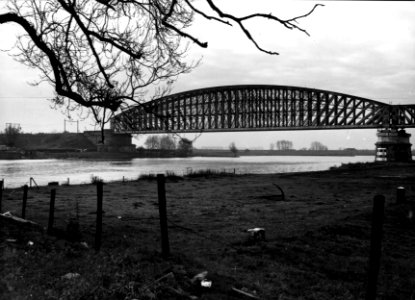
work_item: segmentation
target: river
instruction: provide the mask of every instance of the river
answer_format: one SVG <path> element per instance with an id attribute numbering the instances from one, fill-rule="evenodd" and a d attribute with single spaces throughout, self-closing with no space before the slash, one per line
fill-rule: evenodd
<path id="1" fill-rule="evenodd" d="M 338 166 L 343 163 L 368 162 L 375 160 L 372 156 L 242 156 L 237 158 L 225 157 L 203 157 L 181 158 L 138 158 L 126 160 L 101 160 L 59 159 L 29 160 L 0 160 L 0 179 L 4 179 L 5 188 L 19 187 L 25 184 L 29 184 L 31 176 L 39 186 L 44 185 L 52 181 L 57 181 L 62 184 L 67 182 L 71 184 L 90 183 L 93 176 L 97 176 L 105 181 L 125 180 L 135 180 L 141 175 L 171 172 L 181 176 L 193 171 L 210 169 L 211 170 L 233 172 L 237 174 L 256 173 L 254 174 L 296 172 L 326 170 L 333 166 Z"/>

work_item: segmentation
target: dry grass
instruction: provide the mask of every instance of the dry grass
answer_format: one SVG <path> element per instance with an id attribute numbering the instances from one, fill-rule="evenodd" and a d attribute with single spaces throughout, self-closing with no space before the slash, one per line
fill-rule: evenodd
<path id="1" fill-rule="evenodd" d="M 104 185 L 103 247 L 97 255 L 92 249 L 84 249 L 79 242 L 68 242 L 61 238 L 49 237 L 36 231 L 3 226 L 1 232 L 2 261 L 0 291 L 6 299 L 27 299 L 31 294 L 34 299 L 177 299 L 177 294 L 172 293 L 171 288 L 184 290 L 188 295 L 197 294 L 200 299 L 239 299 L 229 291 L 233 285 L 264 299 L 361 299 L 364 295 L 370 228 L 371 204 L 375 194 L 384 194 L 387 200 L 382 262 L 378 292 L 382 299 L 410 299 L 415 290 L 415 262 L 412 258 L 415 245 L 414 221 L 406 217 L 415 200 L 415 165 L 397 164 L 384 169 L 366 167 L 362 170 L 351 168 L 326 172 L 280 175 L 214 176 L 167 180 L 167 206 L 172 257 L 164 261 L 160 256 L 159 226 L 157 202 L 157 185 L 155 181 L 143 180 L 126 183 L 109 183 Z M 77 186 L 60 186 L 57 190 L 55 224 L 63 235 L 68 221 L 76 216 L 76 202 L 79 202 L 79 221 L 83 240 L 92 248 L 95 224 L 96 188 L 93 184 Z M 27 218 L 46 226 L 48 213 L 49 192 L 48 188 L 30 190 L 26 214 Z M 209 271 L 209 277 L 213 282 L 212 288 L 203 294 L 187 285 L 186 279 L 204 270 Z M 2 208 L 20 216 L 22 190 L 5 190 Z M 251 241 L 245 229 L 264 226 L 267 240 L 258 242 Z M 409 204 L 394 205 L 397 186 L 405 186 Z M 155 280 L 170 270 L 174 275 L 174 282 L 160 283 Z M 273 184 L 278 184 L 284 191 L 287 201 L 279 201 L 279 192 Z M 70 272 L 80 273 L 79 277 L 69 280 L 60 277 Z M 4 242 L 9 237 L 18 238 L 16 243 Z M 34 241 L 34 246 L 27 246 L 28 240 Z"/>

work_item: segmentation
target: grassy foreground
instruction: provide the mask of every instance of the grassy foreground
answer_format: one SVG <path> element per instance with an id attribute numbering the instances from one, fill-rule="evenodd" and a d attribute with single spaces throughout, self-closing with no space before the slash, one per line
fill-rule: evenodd
<path id="1" fill-rule="evenodd" d="M 255 299 L 364 299 L 368 258 L 372 201 L 375 194 L 383 194 L 386 198 L 384 233 L 381 265 L 378 287 L 378 299 L 415 299 L 415 222 L 413 216 L 415 209 L 415 164 L 395 164 L 386 166 L 365 164 L 358 166 L 348 166 L 325 172 L 286 174 L 227 176 L 212 173 L 188 178 L 171 177 L 166 183 L 170 246 L 172 254 L 169 259 L 161 259 L 157 199 L 157 184 L 153 178 L 124 183 L 107 183 L 104 187 L 103 245 L 98 254 L 93 250 L 96 213 L 96 187 L 92 185 L 57 186 L 55 217 L 55 236 L 50 236 L 36 226 L 28 225 L 22 226 L 0 218 L 0 299 Z M 48 222 L 49 188 L 29 190 L 26 218 L 46 227 Z M 22 192 L 20 188 L 3 192 L 3 210 L 20 217 Z M 245 230 L 257 227 L 265 228 L 266 237 L 264 241 L 254 241 Z M 204 271 L 208 272 L 207 279 L 213 283 L 210 288 L 202 288 L 193 277 Z M 405 186 L 407 203 L 395 205 L 397 186 Z M 283 189 L 285 196 L 284 202 L 275 184 Z"/>

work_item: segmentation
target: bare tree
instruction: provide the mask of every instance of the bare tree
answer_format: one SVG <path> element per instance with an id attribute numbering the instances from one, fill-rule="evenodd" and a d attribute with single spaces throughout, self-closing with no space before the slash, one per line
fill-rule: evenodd
<path id="1" fill-rule="evenodd" d="M 234 157 L 237 157 L 238 155 L 238 150 L 234 142 L 232 142 L 229 146 L 229 150 L 233 153 Z"/>
<path id="2" fill-rule="evenodd" d="M 310 150 L 319 151 L 323 151 L 328 150 L 328 147 L 324 145 L 320 142 L 319 141 L 315 141 L 313 142 L 312 142 L 310 146 Z"/>
<path id="3" fill-rule="evenodd" d="M 105 135 L 104 133 L 105 125 L 111 121 L 111 119 L 114 114 L 114 112 L 105 107 L 91 107 L 90 110 L 91 111 L 93 116 L 96 123 L 100 128 L 101 136 L 101 143 L 104 144 L 105 140 Z"/>
<path id="4" fill-rule="evenodd" d="M 196 35 L 188 33 L 187 28 L 193 24 L 195 15 L 229 26 L 236 25 L 258 50 L 273 55 L 279 54 L 274 51 L 266 50 L 257 43 L 248 26 L 248 22 L 254 19 L 264 19 L 278 23 L 288 29 L 296 29 L 308 34 L 298 23 L 300 19 L 309 16 L 320 4 L 316 5 L 305 14 L 286 19 L 278 18 L 272 14 L 255 13 L 240 17 L 224 11 L 212 0 L 200 1 L 206 4 L 203 8 L 190 0 L 7 0 L 3 5 L 6 11 L 0 14 L 0 24 L 17 23 L 24 29 L 25 33 L 18 37 L 17 47 L 20 51 L 16 56 L 19 61 L 42 71 L 43 79 L 54 85 L 56 94 L 55 102 L 64 105 L 68 99 L 79 105 L 87 107 L 105 107 L 114 112 L 130 101 L 141 102 L 145 94 L 144 89 L 161 82 L 170 83 L 180 74 L 190 71 L 196 65 L 186 63 L 184 57 L 189 42 L 205 48 L 209 43 L 200 41 Z"/>
<path id="5" fill-rule="evenodd" d="M 31 67 L 39 69 L 43 75 L 40 81 L 50 82 L 55 88 L 56 96 L 53 100 L 56 104 L 65 106 L 69 109 L 78 106 L 93 108 L 100 107 L 115 111 L 130 101 L 139 102 L 143 100 L 147 89 L 152 88 L 154 84 L 164 82 L 167 86 L 180 74 L 190 71 L 194 64 L 185 62 L 183 56 L 187 49 L 187 44 L 182 42 L 183 38 L 174 31 L 168 29 L 164 23 L 169 24 L 178 30 L 182 30 L 189 25 L 192 19 L 192 13 L 175 5 L 170 7 L 167 2 L 153 1 L 140 2 L 134 1 L 43 0 L 42 0 L 7 0 L 8 13 L 0 14 L 0 24 L 13 22 L 19 24 L 26 33 L 18 37 L 16 58 L 21 62 Z M 156 89 L 155 94 L 162 94 L 165 89 Z"/>
<path id="6" fill-rule="evenodd" d="M 198 16 L 228 26 L 237 25 L 246 38 L 259 50 L 273 56 L 279 53 L 262 48 L 251 33 L 248 23 L 254 19 L 263 19 L 279 24 L 290 30 L 295 29 L 308 34 L 306 30 L 300 27 L 298 21 L 310 15 L 320 4 L 315 5 L 305 14 L 286 19 L 278 18 L 272 14 L 255 13 L 239 17 L 224 11 L 212 0 L 206 0 L 196 3 L 190 0 L 5 0 L 0 6 L 5 12 L 0 13 L 0 24 L 15 23 L 23 27 L 24 33 L 18 37 L 16 59 L 30 67 L 41 70 L 42 78 L 38 83 L 45 81 L 53 85 L 55 92 L 53 103 L 68 112 L 86 107 L 101 128 L 103 143 L 104 139 L 103 130 L 105 125 L 115 112 L 163 95 L 168 92 L 172 84 L 179 75 L 191 71 L 198 62 L 187 62 L 185 57 L 189 44 L 195 44 L 206 49 L 208 43 L 202 41 L 195 35 L 188 32 L 187 28 L 194 23 L 194 17 Z M 207 4 L 203 7 L 200 2 Z"/>
<path id="7" fill-rule="evenodd" d="M 6 146 L 13 147 L 16 145 L 16 142 L 18 138 L 21 133 L 21 127 L 19 126 L 15 126 L 11 124 L 8 124 L 5 129 L 4 133 L 3 134 L 3 139 L 2 139 Z"/>
<path id="8" fill-rule="evenodd" d="M 150 135 L 152 136 L 148 136 L 144 144 L 145 144 L 146 148 L 149 149 L 160 149 L 160 139 L 159 137 L 155 135 Z"/>
<path id="9" fill-rule="evenodd" d="M 192 154 L 193 148 L 193 142 L 190 140 L 186 138 L 181 138 L 178 143 L 178 153 L 182 155 L 183 156 L 188 156 Z"/>
<path id="10" fill-rule="evenodd" d="M 172 135 L 165 135 L 160 138 L 160 149 L 165 150 L 175 150 L 176 148 L 176 142 Z"/>
<path id="11" fill-rule="evenodd" d="M 280 140 L 276 142 L 276 146 L 277 150 L 292 150 L 293 148 L 293 143 L 291 141 L 285 140 Z"/>

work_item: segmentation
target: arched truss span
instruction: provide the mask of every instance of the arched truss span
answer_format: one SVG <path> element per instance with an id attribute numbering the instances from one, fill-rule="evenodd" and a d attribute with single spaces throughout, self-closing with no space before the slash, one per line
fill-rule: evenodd
<path id="1" fill-rule="evenodd" d="M 244 85 L 242 86 L 222 86 L 188 91 L 167 96 L 133 107 L 117 115 L 112 119 L 111 127 L 115 132 L 136 133 L 191 132 L 255 131 L 260 130 L 305 130 L 328 129 L 375 128 L 388 127 L 415 127 L 415 105 L 391 105 L 376 101 L 355 96 L 329 91 L 299 87 L 264 85 Z"/>

